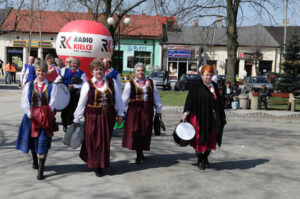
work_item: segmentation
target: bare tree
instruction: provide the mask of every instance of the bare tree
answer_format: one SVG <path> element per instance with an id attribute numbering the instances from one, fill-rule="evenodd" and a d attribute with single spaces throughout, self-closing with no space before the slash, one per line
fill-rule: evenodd
<path id="1" fill-rule="evenodd" d="M 121 21 L 125 16 L 144 3 L 150 0 L 133 0 L 129 1 L 119 0 L 63 0 L 64 4 L 69 5 L 68 8 L 81 6 L 86 9 L 91 16 L 94 21 L 97 21 L 103 24 L 107 27 L 111 34 L 114 39 L 117 31 Z M 107 19 L 110 17 L 114 17 L 116 21 L 114 25 L 112 26 L 111 26 L 107 24 Z"/>
<path id="2" fill-rule="evenodd" d="M 193 0 L 189 1 L 181 0 L 154 0 L 154 8 L 157 13 L 161 13 L 165 15 L 171 15 L 175 16 L 179 19 L 182 24 L 184 24 L 194 19 L 197 19 L 205 17 L 220 17 L 227 22 L 227 30 L 226 34 L 227 38 L 227 76 L 226 78 L 228 81 L 235 82 L 236 67 L 238 63 L 237 55 L 238 41 L 237 27 L 238 17 L 240 11 L 243 18 L 243 13 L 242 4 L 245 4 L 260 15 L 262 12 L 266 13 L 270 20 L 274 22 L 274 19 L 267 8 L 267 6 L 275 6 L 276 0 L 270 1 L 272 0 Z"/>

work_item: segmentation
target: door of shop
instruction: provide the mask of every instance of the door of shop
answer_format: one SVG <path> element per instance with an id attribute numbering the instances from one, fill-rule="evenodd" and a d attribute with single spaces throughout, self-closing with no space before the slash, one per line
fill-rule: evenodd
<path id="1" fill-rule="evenodd" d="M 178 80 L 180 78 L 182 74 L 186 74 L 187 72 L 187 62 L 179 62 L 179 67 L 178 76 Z"/>
<path id="2" fill-rule="evenodd" d="M 245 69 L 247 73 L 247 76 L 252 76 L 252 72 L 253 62 L 251 61 L 245 60 Z"/>

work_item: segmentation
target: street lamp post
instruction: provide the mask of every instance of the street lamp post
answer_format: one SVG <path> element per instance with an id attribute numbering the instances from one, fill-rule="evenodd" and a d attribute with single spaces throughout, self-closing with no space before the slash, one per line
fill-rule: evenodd
<path id="1" fill-rule="evenodd" d="M 122 18 L 119 14 L 118 17 L 118 23 L 119 21 L 118 25 L 117 30 L 118 28 L 118 60 L 117 62 L 119 68 L 120 66 L 121 62 L 120 64 L 121 59 L 120 54 L 120 27 L 122 19 Z M 115 24 L 115 19 L 113 17 L 109 17 L 107 20 L 107 23 L 112 26 L 113 25 Z M 127 17 L 126 17 L 123 22 L 124 22 L 125 25 L 128 25 L 131 21 L 131 19 Z M 124 66 L 121 66 L 121 71 L 123 67 Z"/>

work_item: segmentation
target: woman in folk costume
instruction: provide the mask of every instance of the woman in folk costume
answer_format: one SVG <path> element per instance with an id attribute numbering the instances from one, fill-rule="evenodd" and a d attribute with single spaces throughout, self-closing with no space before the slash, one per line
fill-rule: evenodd
<path id="1" fill-rule="evenodd" d="M 55 107 L 57 92 L 57 88 L 55 84 L 49 83 L 47 79 L 45 78 L 48 68 L 47 64 L 41 60 L 35 63 L 36 79 L 25 84 L 23 89 L 22 94 L 21 106 L 25 113 L 20 127 L 18 136 L 16 144 L 16 149 L 27 153 L 31 150 L 33 161 L 32 169 L 38 169 L 37 180 L 43 180 L 44 178 L 43 171 L 48 151 L 51 146 L 51 142 L 53 134 L 53 118 L 55 114 Z M 39 161 L 37 155 L 37 154 L 39 154 Z"/>
<path id="2" fill-rule="evenodd" d="M 85 134 L 80 153 L 80 158 L 85 162 L 89 168 L 94 168 L 96 176 L 101 177 L 103 168 L 109 167 L 110 149 L 110 142 L 116 117 L 119 124 L 122 123 L 123 114 L 124 110 L 120 92 L 115 81 L 115 80 L 105 77 L 105 70 L 103 62 L 95 58 L 90 65 L 90 70 L 92 74 L 92 79 L 84 83 L 81 90 L 78 105 L 74 113 L 74 127 L 79 126 L 79 120 L 85 116 Z"/>
<path id="3" fill-rule="evenodd" d="M 135 66 L 135 78 L 126 83 L 123 93 L 122 97 L 124 104 L 125 109 L 128 105 L 127 113 L 127 117 L 125 122 L 125 126 L 123 132 L 122 146 L 131 150 L 136 150 L 137 156 L 136 160 L 136 164 L 141 164 L 145 160 L 143 150 L 150 151 L 150 146 L 152 131 L 153 118 L 154 112 L 153 107 L 155 106 L 157 115 L 161 118 L 161 110 L 162 106 L 159 94 L 157 89 L 155 85 L 152 80 L 145 77 L 145 66 L 141 63 L 137 63 Z"/>
<path id="4" fill-rule="evenodd" d="M 185 102 L 184 113 L 180 121 L 187 121 L 193 125 L 196 131 L 196 135 L 194 140 L 192 141 L 191 146 L 195 149 L 198 159 L 198 167 L 203 170 L 209 167 L 208 157 L 211 151 L 216 149 L 216 143 L 221 146 L 222 137 L 224 125 L 226 124 L 225 112 L 224 111 L 224 106 L 216 83 L 212 81 L 212 79 L 214 72 L 213 67 L 208 65 L 204 65 L 201 70 L 201 75 L 202 79 L 192 85 Z"/>

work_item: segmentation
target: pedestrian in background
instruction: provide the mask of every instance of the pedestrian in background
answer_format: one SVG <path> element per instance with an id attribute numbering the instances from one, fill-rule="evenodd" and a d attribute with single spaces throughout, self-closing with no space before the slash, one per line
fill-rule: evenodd
<path id="1" fill-rule="evenodd" d="M 61 114 L 63 127 L 64 133 L 66 130 L 68 125 L 74 124 L 73 123 L 73 115 L 78 103 L 80 95 L 80 92 L 83 85 L 86 80 L 86 74 L 82 71 L 79 69 L 80 63 L 81 62 L 77 59 L 73 58 L 70 61 L 72 67 L 66 69 L 63 77 L 64 81 L 64 84 L 69 88 L 70 94 L 70 99 L 69 103 L 65 109 L 64 110 L 63 109 Z"/>
<path id="2" fill-rule="evenodd" d="M 212 78 L 212 82 L 213 81 L 218 84 L 219 80 L 218 74 L 218 70 L 214 70 L 214 74 Z"/>
<path id="3" fill-rule="evenodd" d="M 263 85 L 262 83 L 262 87 L 259 89 L 258 94 L 258 109 L 261 110 L 261 102 L 265 103 L 264 104 L 265 110 L 269 109 L 268 108 L 267 103 L 267 98 L 269 95 L 269 91 L 264 83 Z"/>
<path id="4" fill-rule="evenodd" d="M 105 77 L 105 69 L 103 61 L 94 58 L 90 65 L 90 70 L 92 75 L 92 79 L 84 82 L 81 90 L 78 105 L 74 113 L 74 127 L 79 126 L 79 122 L 81 118 L 85 117 L 85 129 L 84 138 L 80 153 L 80 157 L 85 163 L 86 161 L 88 167 L 95 169 L 96 176 L 101 177 L 103 174 L 103 168 L 109 167 L 110 157 L 110 143 L 114 124 L 116 120 L 116 113 L 118 125 L 122 123 L 123 114 L 124 110 L 120 92 L 115 79 Z"/>
<path id="5" fill-rule="evenodd" d="M 5 84 L 11 84 L 11 62 L 8 61 L 6 65 L 5 66 Z"/>
<path id="6" fill-rule="evenodd" d="M 246 70 L 243 71 L 244 85 L 246 81 L 247 80 L 247 76 L 248 74 Z"/>
<path id="7" fill-rule="evenodd" d="M 11 66 L 11 79 L 12 77 L 11 81 L 12 83 L 16 83 L 16 76 L 17 68 L 15 64 L 13 63 Z"/>
<path id="8" fill-rule="evenodd" d="M 180 121 L 186 121 L 190 123 L 194 126 L 196 132 L 196 136 L 190 145 L 195 149 L 197 156 L 198 160 L 197 162 L 199 169 L 204 170 L 209 167 L 208 157 L 212 150 L 216 150 L 216 144 L 221 146 L 224 124 L 225 126 L 226 122 L 223 102 L 219 92 L 218 87 L 216 83 L 212 81 L 212 79 L 214 72 L 213 67 L 208 65 L 204 65 L 201 70 L 201 75 L 202 79 L 194 83 L 191 88 L 187 96 L 184 108 L 184 113 Z"/>
<path id="9" fill-rule="evenodd" d="M 105 69 L 105 75 L 106 77 L 115 79 L 118 87 L 120 91 L 122 91 L 122 87 L 121 76 L 119 72 L 117 71 L 119 70 L 114 69 L 112 65 L 112 61 L 110 58 L 106 58 L 103 60 L 106 71 Z"/>
<path id="10" fill-rule="evenodd" d="M 48 68 L 47 64 L 44 61 L 40 60 L 35 63 L 36 79 L 32 81 L 27 82 L 24 87 L 22 93 L 21 106 L 24 112 L 25 113 L 20 127 L 16 144 L 16 149 L 21 151 L 25 153 L 31 152 L 33 161 L 32 166 L 33 169 L 38 169 L 37 180 L 44 180 L 44 167 L 48 152 L 51 147 L 51 143 L 53 134 L 53 119 L 55 112 L 55 106 L 57 95 L 57 88 L 55 84 L 49 83 L 47 79 L 45 78 Z M 37 154 L 40 156 L 38 160 Z"/>
<path id="11" fill-rule="evenodd" d="M 67 68 L 71 68 L 71 63 L 72 57 L 67 57 L 65 61 L 65 67 Z"/>
<path id="12" fill-rule="evenodd" d="M 35 58 L 32 56 L 30 56 L 28 62 L 28 64 L 25 64 L 21 71 L 20 78 L 21 87 L 24 87 L 27 82 L 32 81 L 36 78 L 35 67 L 34 69 Z"/>
<path id="13" fill-rule="evenodd" d="M 0 71 L 2 76 L 4 76 L 3 65 L 3 61 L 4 60 L 0 59 Z"/>
<path id="14" fill-rule="evenodd" d="M 224 94 L 225 102 L 225 107 L 226 109 L 231 108 L 231 103 L 233 100 L 234 93 L 233 88 L 231 85 L 231 82 L 227 81 L 225 85 L 224 92 L 223 90 Z"/>
<path id="15" fill-rule="evenodd" d="M 136 160 L 135 159 L 136 164 L 141 164 L 145 159 L 143 152 L 145 150 L 149 152 L 152 133 L 152 128 L 154 112 L 153 107 L 155 107 L 157 116 L 161 117 L 162 110 L 162 105 L 159 94 L 157 88 L 151 79 L 145 78 L 145 66 L 141 63 L 137 63 L 134 68 L 135 74 L 135 78 L 126 83 L 125 86 L 122 97 L 125 109 L 128 106 L 124 130 L 123 131 L 122 146 L 131 150 L 135 150 L 137 155 Z"/>

